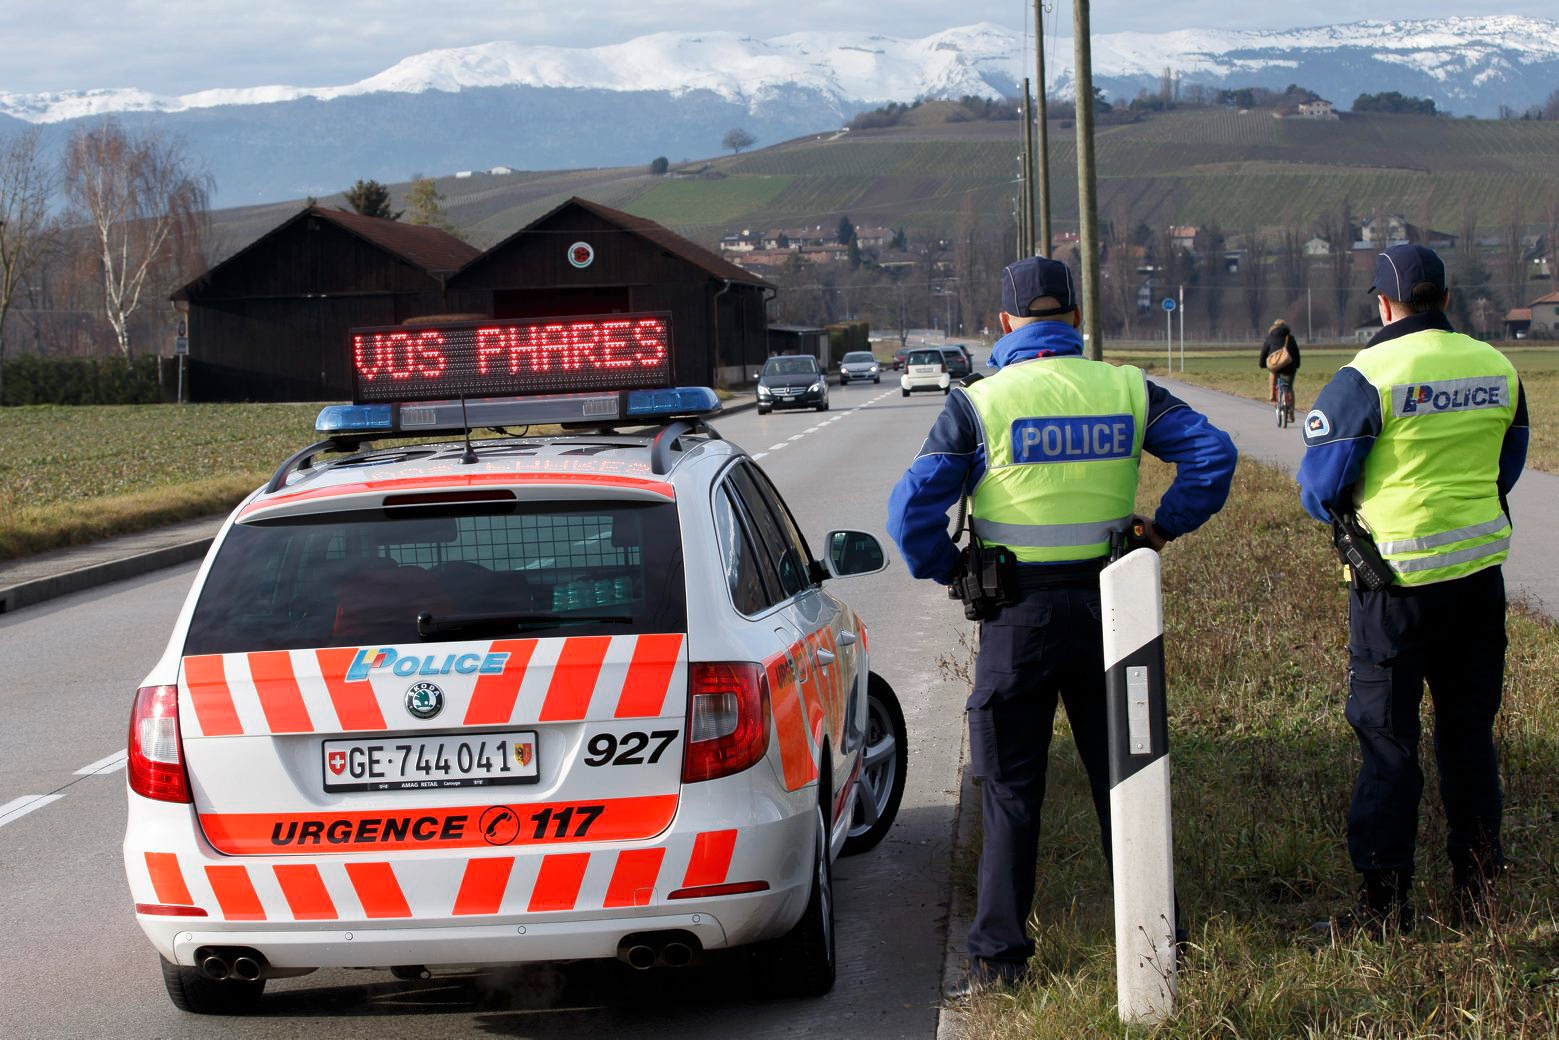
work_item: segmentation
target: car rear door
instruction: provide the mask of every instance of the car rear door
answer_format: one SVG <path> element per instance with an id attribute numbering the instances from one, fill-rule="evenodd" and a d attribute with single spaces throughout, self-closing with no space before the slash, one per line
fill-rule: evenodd
<path id="1" fill-rule="evenodd" d="M 505 501 L 419 508 L 376 507 L 234 524 L 217 555 L 191 618 L 179 680 L 180 719 L 196 811 L 209 844 L 228 855 L 304 855 L 630 840 L 654 837 L 671 823 L 679 798 L 687 682 L 686 611 L 676 504 L 651 496 L 518 502 L 511 492 Z"/>

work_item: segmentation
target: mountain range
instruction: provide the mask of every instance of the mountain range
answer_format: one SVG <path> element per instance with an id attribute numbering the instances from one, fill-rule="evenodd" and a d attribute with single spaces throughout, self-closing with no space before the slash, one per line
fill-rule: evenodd
<path id="1" fill-rule="evenodd" d="M 660 33 L 601 48 L 566 48 L 503 41 L 416 54 L 358 83 L 324 87 L 272 86 L 207 90 L 171 98 L 129 88 L 0 95 L 0 133 L 21 123 L 39 123 L 55 148 L 79 122 L 107 114 L 180 136 L 216 177 L 219 203 L 230 205 L 333 192 L 358 177 L 401 180 L 413 171 L 437 174 L 499 166 L 530 169 L 612 166 L 715 154 L 726 130 L 740 125 L 766 143 L 837 127 L 856 111 L 895 100 L 1015 95 L 1033 67 L 1030 41 L 1012 29 L 983 22 L 911 40 L 863 33 L 813 32 L 763 39 L 731 33 Z M 1102 33 L 1091 40 L 1095 83 L 1113 98 L 1131 97 L 1172 69 L 1182 81 L 1218 87 L 1304 85 L 1346 108 L 1357 94 L 1392 90 L 1433 99 L 1444 111 L 1489 117 L 1503 105 L 1525 110 L 1559 86 L 1559 21 L 1511 16 L 1472 16 L 1427 21 L 1365 22 L 1278 31 L 1186 30 L 1162 34 Z M 1057 97 L 1072 93 L 1071 40 L 1059 37 L 1048 50 L 1049 91 Z"/>

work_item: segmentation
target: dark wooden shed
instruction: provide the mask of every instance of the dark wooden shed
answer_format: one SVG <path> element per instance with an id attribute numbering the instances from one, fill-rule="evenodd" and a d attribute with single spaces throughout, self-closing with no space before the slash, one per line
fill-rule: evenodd
<path id="1" fill-rule="evenodd" d="M 399 324 L 409 318 L 448 312 L 443 279 L 479 255 L 479 251 L 443 230 L 310 206 L 172 294 L 188 311 L 190 396 L 195 401 L 296 401 L 349 399 L 352 391 L 348 330 L 355 326 Z"/>
<path id="2" fill-rule="evenodd" d="M 747 373 L 767 357 L 766 293 L 774 289 L 768 282 L 652 221 L 574 197 L 491 248 L 447 280 L 449 309 L 506 319 L 664 310 L 672 315 L 675 379 L 682 384 L 729 386 L 746 381 Z"/>

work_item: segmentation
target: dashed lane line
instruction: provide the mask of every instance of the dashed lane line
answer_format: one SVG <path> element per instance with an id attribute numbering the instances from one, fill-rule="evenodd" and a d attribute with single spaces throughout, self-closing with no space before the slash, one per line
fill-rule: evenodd
<path id="1" fill-rule="evenodd" d="M 64 797 L 62 794 L 53 793 L 42 795 L 25 795 L 14 799 L 0 806 L 0 828 L 19 819 L 35 810 Z"/>
<path id="2" fill-rule="evenodd" d="M 767 456 L 770 453 L 766 452 L 756 452 L 749 457 L 755 461 L 762 458 Z"/>
<path id="3" fill-rule="evenodd" d="M 112 772 L 125 765 L 127 758 L 127 749 L 122 749 L 93 763 L 87 765 L 75 771 L 74 775 L 81 776 L 95 775 Z"/>
<path id="4" fill-rule="evenodd" d="M 769 447 L 768 452 L 777 451 L 785 448 L 789 446 L 787 442 L 781 442 Z"/>
<path id="5" fill-rule="evenodd" d="M 804 434 L 796 434 L 786 439 L 791 442 L 797 441 L 803 438 L 806 435 Z"/>

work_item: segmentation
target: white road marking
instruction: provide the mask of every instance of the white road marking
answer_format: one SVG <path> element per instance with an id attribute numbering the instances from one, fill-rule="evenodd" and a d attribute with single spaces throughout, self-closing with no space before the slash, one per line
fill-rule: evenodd
<path id="1" fill-rule="evenodd" d="M 820 424 L 813 427 L 807 429 L 802 433 L 809 434 L 815 432 L 820 429 L 822 424 Z"/>
<path id="2" fill-rule="evenodd" d="M 756 461 L 757 460 L 767 456 L 768 452 L 759 452 L 750 456 L 750 458 Z"/>
<path id="3" fill-rule="evenodd" d="M 47 795 L 28 795 L 17 798 L 0 806 L 0 827 L 8 824 L 37 809 L 62 798 L 62 794 L 49 794 Z"/>
<path id="4" fill-rule="evenodd" d="M 792 436 L 788 438 L 788 441 L 794 442 L 799 440 L 803 438 L 805 434 L 798 434 Z"/>
<path id="5" fill-rule="evenodd" d="M 84 776 L 107 772 L 125 764 L 127 757 L 127 750 L 122 749 L 75 771 L 74 775 Z"/>
<path id="6" fill-rule="evenodd" d="M 788 447 L 788 443 L 782 442 L 771 446 L 767 449 L 772 452 Z"/>

